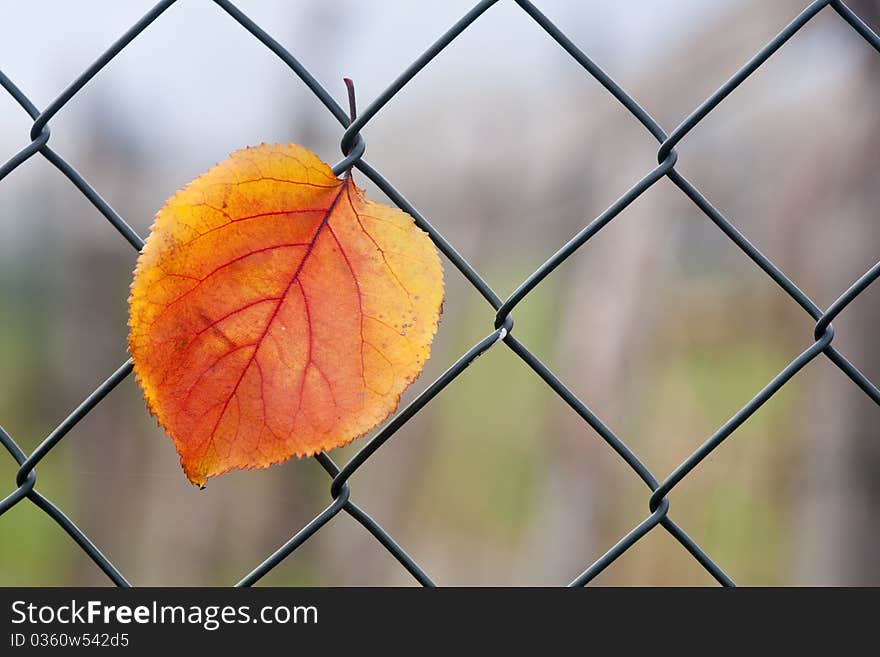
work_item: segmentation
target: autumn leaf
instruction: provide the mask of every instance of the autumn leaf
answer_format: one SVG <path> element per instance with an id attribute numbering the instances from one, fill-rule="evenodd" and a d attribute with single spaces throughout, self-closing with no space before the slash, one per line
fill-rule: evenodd
<path id="1" fill-rule="evenodd" d="M 201 487 L 208 478 L 237 468 L 263 468 L 296 455 L 302 457 L 344 445 L 375 427 L 397 408 L 402 391 L 417 377 L 427 358 L 438 322 L 443 293 L 442 268 L 434 245 L 408 214 L 367 199 L 348 174 L 339 180 L 325 163 L 301 145 L 263 145 L 236 152 L 173 196 L 157 215 L 136 266 L 130 295 L 129 348 L 147 406 L 174 441 L 186 476 Z"/>

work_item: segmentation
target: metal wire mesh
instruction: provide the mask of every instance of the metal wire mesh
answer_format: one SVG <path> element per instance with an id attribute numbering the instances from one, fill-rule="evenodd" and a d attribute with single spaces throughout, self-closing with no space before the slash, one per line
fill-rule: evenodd
<path id="1" fill-rule="evenodd" d="M 648 516 L 569 583 L 573 586 L 584 586 L 658 525 L 674 537 L 722 586 L 734 586 L 734 582 L 669 516 L 669 492 L 809 362 L 822 353 L 871 399 L 880 405 L 880 390 L 831 344 L 835 335 L 832 321 L 880 275 L 880 261 L 864 274 L 823 311 L 733 225 L 675 167 L 678 156 L 675 147 L 703 119 L 803 27 L 827 6 L 880 53 L 880 38 L 841 0 L 815 0 L 725 83 L 691 113 L 669 134 L 529 0 L 512 0 L 610 94 L 658 141 L 657 165 L 529 276 L 508 299 L 502 299 L 441 234 L 382 174 L 363 159 L 366 144 L 359 133 L 408 82 L 498 0 L 481 0 L 389 85 L 352 123 L 344 109 L 290 52 L 228 0 L 215 0 L 216 5 L 281 59 L 310 90 L 344 128 L 340 144 L 345 158 L 333 168 L 337 174 L 353 165 L 377 185 L 399 207 L 411 215 L 453 265 L 485 299 L 494 311 L 493 329 L 397 414 L 341 468 L 324 452 L 315 457 L 331 478 L 332 503 L 238 583 L 238 587 L 253 585 L 343 510 L 359 522 L 422 586 L 434 586 L 434 582 L 385 530 L 352 500 L 349 478 L 403 426 L 484 352 L 502 343 L 520 358 L 612 448 L 650 489 Z M 814 322 L 812 343 L 663 480 L 658 480 L 617 435 L 601 420 L 514 335 L 513 309 L 541 282 L 663 176 L 670 180 L 750 259 L 802 307 Z M 49 146 L 49 122 L 114 57 L 167 10 L 176 0 L 163 0 L 128 30 L 41 112 L 7 76 L 0 72 L 0 84 L 34 120 L 30 132 L 30 143 L 0 168 L 0 180 L 38 152 L 70 180 L 131 246 L 140 251 L 144 241 L 77 171 Z M 18 464 L 15 489 L 0 502 L 0 515 L 27 498 L 52 518 L 117 586 L 130 586 L 128 581 L 96 545 L 54 504 L 36 490 L 36 466 L 101 400 L 133 370 L 128 359 L 53 430 L 30 455 L 24 453 L 13 439 L 0 427 L 0 441 Z"/>

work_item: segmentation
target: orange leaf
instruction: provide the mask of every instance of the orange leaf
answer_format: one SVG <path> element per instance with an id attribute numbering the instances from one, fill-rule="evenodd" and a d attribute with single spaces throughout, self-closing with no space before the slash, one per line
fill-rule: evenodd
<path id="1" fill-rule="evenodd" d="M 129 347 L 148 408 L 173 439 L 188 479 L 202 487 L 207 478 L 238 468 L 262 468 L 294 456 L 306 456 L 346 444 L 379 424 L 397 407 L 402 391 L 417 377 L 427 359 L 438 322 L 443 293 L 442 268 L 434 245 L 406 213 L 366 199 L 348 175 L 340 181 L 326 164 L 301 145 L 263 145 L 236 152 L 172 197 L 159 212 L 136 265 L 130 298 Z"/>

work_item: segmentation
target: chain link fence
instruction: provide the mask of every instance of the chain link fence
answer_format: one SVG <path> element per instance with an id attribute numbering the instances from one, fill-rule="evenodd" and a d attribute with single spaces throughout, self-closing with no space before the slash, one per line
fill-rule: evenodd
<path id="1" fill-rule="evenodd" d="M 353 122 L 344 109 L 289 51 L 228 0 L 215 0 L 217 6 L 282 60 L 341 124 L 343 160 L 333 168 L 337 174 L 353 165 L 378 186 L 397 206 L 411 215 L 453 265 L 491 306 L 494 318 L 490 332 L 397 414 L 341 468 L 324 452 L 315 457 L 331 479 L 331 504 L 241 580 L 237 586 L 252 586 L 343 510 L 360 523 L 422 586 L 434 586 L 434 582 L 387 532 L 353 501 L 349 478 L 403 426 L 484 352 L 503 344 L 519 357 L 615 451 L 650 490 L 647 517 L 575 578 L 569 586 L 584 586 L 652 530 L 660 525 L 721 585 L 734 586 L 732 578 L 671 518 L 669 493 L 710 454 L 808 363 L 823 354 L 872 400 L 880 405 L 880 390 L 832 344 L 834 336 L 833 320 L 880 275 L 880 261 L 861 276 L 824 311 L 722 215 L 693 184 L 674 168 L 678 157 L 675 147 L 732 92 L 821 11 L 833 11 L 880 54 L 880 38 L 841 0 L 817 0 L 810 4 L 775 37 L 669 134 L 632 98 L 529 0 L 485 0 L 479 2 L 391 83 Z M 663 480 L 659 479 L 639 460 L 638 456 L 515 336 L 513 310 L 530 292 L 642 194 L 666 176 L 750 259 L 796 302 L 811 319 L 813 342 Z M 359 132 L 438 54 L 498 1 L 515 3 L 536 23 L 658 141 L 657 165 L 521 283 L 510 297 L 503 300 L 424 216 L 376 169 L 363 159 L 366 145 Z M 42 111 L 0 70 L 0 84 L 33 120 L 29 144 L 0 168 L 0 181 L 38 152 L 64 174 L 137 252 L 144 245 L 140 236 L 67 161 L 49 146 L 49 122 L 108 63 L 176 1 L 163 0 L 138 21 Z M 27 499 L 51 517 L 117 586 L 129 586 L 130 582 L 62 510 L 38 491 L 36 467 L 101 400 L 133 370 L 128 359 L 57 426 L 29 455 L 0 427 L 0 441 L 19 466 L 14 490 L 0 501 L 0 515 Z"/>

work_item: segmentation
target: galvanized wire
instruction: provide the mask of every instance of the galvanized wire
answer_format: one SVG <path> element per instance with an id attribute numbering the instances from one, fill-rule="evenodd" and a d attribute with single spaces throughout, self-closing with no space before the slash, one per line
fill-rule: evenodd
<path id="1" fill-rule="evenodd" d="M 842 0 L 817 0 L 810 4 L 775 37 L 669 134 L 625 91 L 529 0 L 502 0 L 515 3 L 623 106 L 658 141 L 657 165 L 538 268 L 508 298 L 503 300 L 427 219 L 375 168 L 363 158 L 367 146 L 360 132 L 431 60 L 453 43 L 455 39 L 499 0 L 482 0 L 450 28 L 352 121 L 347 112 L 288 50 L 228 0 L 215 0 L 216 5 L 282 60 L 344 128 L 340 144 L 344 158 L 333 168 L 336 174 L 355 166 L 430 235 L 437 247 L 493 309 L 492 330 L 403 408 L 341 468 L 324 452 L 314 457 L 333 480 L 330 485 L 331 504 L 240 581 L 238 587 L 255 584 L 343 510 L 356 520 L 424 587 L 435 583 L 375 520 L 353 502 L 349 480 L 390 438 L 481 355 L 501 342 L 523 361 L 606 442 L 650 489 L 647 517 L 570 582 L 570 586 L 584 586 L 658 525 L 664 528 L 720 585 L 733 586 L 734 582 L 669 516 L 669 494 L 682 480 L 807 364 L 822 353 L 875 402 L 880 405 L 880 390 L 833 345 L 834 329 L 831 322 L 880 275 L 879 261 L 824 311 L 736 228 L 692 183 L 675 169 L 678 156 L 675 147 L 729 95 L 821 11 L 829 7 L 879 53 L 880 39 Z M 662 481 L 657 479 L 622 440 L 514 335 L 513 310 L 529 293 L 650 187 L 664 177 L 674 183 L 736 246 L 804 309 L 814 322 L 811 344 Z M 64 174 L 137 252 L 144 241 L 71 165 L 49 147 L 49 122 L 109 62 L 176 1 L 163 0 L 140 19 L 42 111 L 0 70 L 0 84 L 33 120 L 28 144 L 0 168 L 0 180 L 38 152 Z M 88 537 L 62 511 L 36 490 L 36 467 L 95 406 L 133 370 L 130 358 L 63 420 L 28 456 L 0 426 L 0 441 L 18 465 L 15 489 L 0 502 L 0 515 L 27 498 L 51 517 L 117 586 L 129 586 L 129 582 Z"/>

